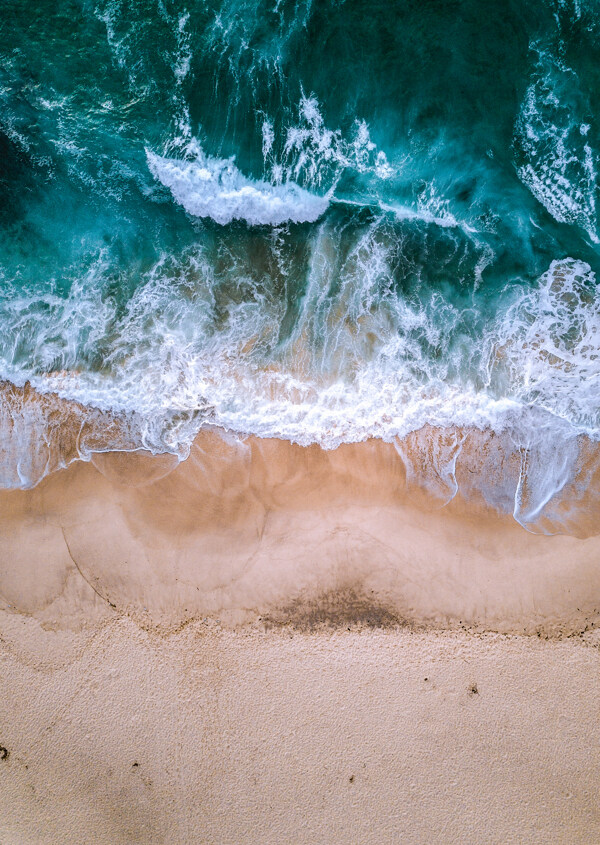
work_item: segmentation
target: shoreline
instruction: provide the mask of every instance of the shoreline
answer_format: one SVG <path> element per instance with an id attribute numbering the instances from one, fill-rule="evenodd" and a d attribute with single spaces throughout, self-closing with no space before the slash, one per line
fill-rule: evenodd
<path id="1" fill-rule="evenodd" d="M 173 627 L 206 616 L 234 628 L 260 620 L 305 625 L 314 620 L 336 625 L 373 624 L 407 625 L 418 628 L 461 629 L 560 636 L 582 632 L 600 624 L 600 537 L 533 534 L 482 503 L 465 502 L 459 494 L 447 505 L 407 484 L 405 465 L 393 445 L 375 441 L 339 447 L 333 451 L 297 446 L 284 441 L 228 437 L 215 430 L 202 430 L 187 460 L 177 464 L 171 456 L 152 457 L 142 453 L 101 453 L 52 474 L 32 489 L 0 492 L 0 594 L 4 608 L 33 616 L 51 627 L 87 625 L 99 608 L 126 613 L 142 625 Z"/>
<path id="2" fill-rule="evenodd" d="M 360 496 L 379 487 L 379 478 L 367 478 L 368 473 L 381 472 L 391 497 L 427 510 L 443 507 L 471 516 L 495 514 L 500 518 L 511 516 L 529 532 L 547 534 L 565 534 L 586 539 L 600 533 L 600 444 L 586 435 L 573 435 L 563 442 L 544 430 L 543 420 L 539 421 L 548 440 L 521 444 L 518 420 L 514 419 L 515 432 L 510 426 L 497 430 L 488 427 L 423 425 L 402 437 L 383 439 L 378 436 L 341 443 L 334 448 L 317 443 L 303 444 L 280 437 L 265 437 L 203 421 L 184 455 L 169 450 L 157 452 L 146 448 L 143 431 L 147 422 L 142 417 L 105 411 L 35 389 L 28 383 L 21 388 L 9 382 L 0 382 L 0 428 L 3 442 L 0 451 L 0 491 L 30 491 L 54 474 L 80 461 L 94 463 L 97 468 L 127 486 L 143 486 L 171 472 L 212 438 L 213 446 L 220 439 L 225 445 L 216 447 L 219 454 L 234 444 L 240 453 L 258 443 L 264 443 L 265 460 L 272 460 L 273 450 L 268 444 L 278 443 L 295 454 L 323 454 L 319 471 L 329 462 L 334 473 L 351 473 L 353 491 Z M 123 464 L 122 470 L 115 469 L 120 460 Z M 318 465 L 311 457 L 306 464 Z"/>

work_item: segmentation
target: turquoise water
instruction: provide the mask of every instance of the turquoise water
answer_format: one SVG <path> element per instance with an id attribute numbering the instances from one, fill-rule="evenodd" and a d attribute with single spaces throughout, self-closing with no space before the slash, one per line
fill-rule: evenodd
<path id="1" fill-rule="evenodd" d="M 196 432 L 208 422 L 236 431 L 331 446 L 375 436 L 392 441 L 428 423 L 488 428 L 505 433 L 543 469 L 542 502 L 566 482 L 565 458 L 580 435 L 600 439 L 600 315 L 596 295 L 600 235 L 596 208 L 600 123 L 600 5 L 582 0 L 439 0 L 427 4 L 409 1 L 137 0 L 8 0 L 0 24 L 0 379 L 74 400 L 128 422 L 126 435 L 107 424 L 102 448 L 146 448 L 185 455 Z M 2 469 L 5 486 L 29 486 L 40 479 L 23 470 L 23 450 L 46 438 L 39 415 L 16 415 L 4 408 L 5 442 Z"/>

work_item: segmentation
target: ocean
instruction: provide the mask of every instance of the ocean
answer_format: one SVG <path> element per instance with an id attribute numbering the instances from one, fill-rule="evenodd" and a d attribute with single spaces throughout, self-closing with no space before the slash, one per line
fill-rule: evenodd
<path id="1" fill-rule="evenodd" d="M 376 437 L 391 443 L 412 474 L 438 479 L 450 499 L 457 492 L 456 465 L 473 431 L 501 446 L 482 456 L 478 488 L 489 503 L 531 528 L 567 491 L 583 500 L 593 472 L 581 457 L 600 440 L 600 307 L 596 291 L 600 256 L 597 203 L 600 136 L 600 6 L 596 0 L 437 0 L 425 3 L 412 0 L 4 0 L 0 20 L 0 399 L 0 485 L 9 488 L 32 487 L 60 465 L 107 450 L 166 452 L 184 459 L 202 426 L 330 449 Z M 417 463 L 405 450 L 406 436 L 435 429 L 438 439 L 424 439 Z"/>

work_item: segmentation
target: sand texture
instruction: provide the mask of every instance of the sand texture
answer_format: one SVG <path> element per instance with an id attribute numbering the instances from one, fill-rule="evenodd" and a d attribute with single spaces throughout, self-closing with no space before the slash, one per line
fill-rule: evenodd
<path id="1" fill-rule="evenodd" d="M 597 843 L 600 839 L 600 726 L 598 696 L 600 652 L 591 640 L 541 641 L 537 638 L 384 630 L 301 633 L 292 629 L 227 631 L 214 626 L 192 624 L 171 635 L 142 630 L 131 620 L 117 615 L 89 637 L 62 639 L 30 619 L 0 613 L 2 706 L 0 742 L 9 755 L 0 761 L 0 842 L 24 845 L 128 845 L 134 843 L 241 845 L 427 843 L 431 845 L 509 843 Z"/>
<path id="2" fill-rule="evenodd" d="M 75 461 L 32 488 L 0 493 L 0 844 L 5 845 L 164 843 L 235 845 L 302 843 L 441 843 L 600 843 L 600 653 L 597 626 L 600 614 L 600 542 L 592 513 L 579 536 L 533 534 L 481 502 L 457 496 L 444 508 L 444 478 L 424 491 L 411 484 L 406 465 L 393 445 L 375 441 L 330 451 L 206 430 L 198 437 L 188 460 L 123 453 L 96 454 L 90 462 Z"/>

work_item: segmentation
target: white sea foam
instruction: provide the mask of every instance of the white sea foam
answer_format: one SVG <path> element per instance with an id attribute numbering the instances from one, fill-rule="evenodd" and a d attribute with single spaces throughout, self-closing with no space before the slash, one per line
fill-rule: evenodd
<path id="1" fill-rule="evenodd" d="M 178 18 L 176 30 L 178 48 L 175 62 L 173 66 L 174 74 L 178 83 L 181 84 L 188 74 L 190 69 L 192 57 L 191 38 L 190 34 L 186 27 L 189 21 L 190 13 L 185 13 Z"/>
<path id="2" fill-rule="evenodd" d="M 299 180 L 312 188 L 320 188 L 325 184 L 330 189 L 344 170 L 350 169 L 359 174 L 370 174 L 385 181 L 397 173 L 383 150 L 379 150 L 371 138 L 369 127 L 365 121 L 356 119 L 350 131 L 346 135 L 340 130 L 327 127 L 317 97 L 303 95 L 299 101 L 297 121 L 283 128 L 285 138 L 279 159 L 274 153 L 273 122 L 265 118 L 263 125 L 263 152 L 266 169 L 274 179 Z"/>
<path id="3" fill-rule="evenodd" d="M 534 404 L 567 421 L 579 431 L 600 439 L 600 408 L 597 401 L 600 391 L 600 304 L 597 297 L 595 275 L 585 262 L 568 259 L 552 262 L 551 267 L 541 278 L 536 288 L 521 293 L 516 300 L 500 317 L 490 332 L 492 366 L 488 382 L 497 390 L 514 397 L 524 404 Z"/>
<path id="4" fill-rule="evenodd" d="M 593 297 L 594 279 L 588 266 L 574 261 L 554 262 L 535 290 L 512 294 L 512 304 L 479 336 L 465 321 L 465 315 L 434 292 L 427 301 L 413 301 L 384 292 L 390 273 L 390 252 L 376 223 L 337 261 L 335 231 L 324 223 L 313 243 L 306 289 L 291 331 L 283 342 L 279 335 L 286 308 L 284 301 L 256 288 L 240 265 L 238 285 L 246 286 L 244 298 L 220 301 L 221 318 L 217 328 L 213 318 L 221 280 L 215 277 L 213 262 L 197 248 L 178 262 L 165 258 L 155 266 L 121 317 L 89 282 L 86 297 L 10 300 L 10 313 L 3 313 L 4 323 L 13 323 L 4 345 L 1 376 L 21 384 L 28 378 L 36 388 L 107 410 L 137 413 L 148 421 L 147 444 L 152 448 L 182 449 L 206 418 L 232 429 L 330 447 L 372 436 L 393 439 L 427 424 L 504 428 L 508 419 L 533 406 L 556 420 L 559 428 L 600 439 L 600 413 L 597 402 L 600 379 L 600 307 Z M 103 371 L 94 372 L 81 365 L 104 348 Z M 341 280 L 334 296 L 329 289 L 333 279 Z M 28 364 L 21 369 L 16 354 Z"/>
<path id="5" fill-rule="evenodd" d="M 535 289 L 507 291 L 498 320 L 485 326 L 469 324 L 469 316 L 434 292 L 419 300 L 394 293 L 389 285 L 394 253 L 385 225 L 377 221 L 357 235 L 349 249 L 339 250 L 339 232 L 325 220 L 312 238 L 305 290 L 290 330 L 282 337 L 287 305 L 271 285 L 264 284 L 241 257 L 226 280 L 216 274 L 217 261 L 198 246 L 177 260 L 165 256 L 149 273 L 122 315 L 115 311 L 90 276 L 106 272 L 102 261 L 93 266 L 84 286 L 70 298 L 6 298 L 2 325 L 13 326 L 0 341 L 1 377 L 67 398 L 135 420 L 127 430 L 128 445 L 185 455 L 197 431 L 208 422 L 232 430 L 329 448 L 374 437 L 393 442 L 426 425 L 488 429 L 504 433 L 507 445 L 521 456 L 521 471 L 511 484 L 487 467 L 484 493 L 493 504 L 507 508 L 526 526 L 534 522 L 573 475 L 580 433 L 600 440 L 600 413 L 597 402 L 600 374 L 600 308 L 594 300 L 595 279 L 588 266 L 572 260 L 554 262 Z M 456 461 L 461 462 L 459 440 L 431 458 L 435 480 L 446 500 L 456 493 Z M 291 270 L 284 253 L 274 250 L 283 279 Z M 11 422 L 10 459 L 13 467 L 19 439 Z M 48 463 L 42 456 L 23 474 L 29 477 Z M 33 440 L 23 439 L 24 461 Z M 119 445 L 123 428 L 110 435 Z M 91 366 L 99 353 L 103 367 Z"/>
<path id="6" fill-rule="evenodd" d="M 546 51 L 538 49 L 538 58 L 532 81 L 525 96 L 516 125 L 518 140 L 526 160 L 518 168 L 519 177 L 538 200 L 557 221 L 577 224 L 587 232 L 591 240 L 598 244 L 596 201 L 597 157 L 587 138 L 589 127 L 582 120 L 582 106 L 574 72 Z"/>
<path id="7" fill-rule="evenodd" d="M 438 214 L 426 207 L 421 207 L 416 209 L 409 206 L 380 202 L 379 207 L 384 211 L 393 213 L 397 220 L 419 220 L 427 223 L 431 223 L 443 228 L 462 228 L 466 231 L 473 232 L 476 230 L 460 222 L 448 211 Z"/>
<path id="8" fill-rule="evenodd" d="M 174 199 L 190 214 L 197 217 L 209 217 L 223 226 L 234 220 L 244 220 L 252 225 L 279 225 L 288 221 L 299 223 L 316 221 L 325 211 L 329 202 L 328 198 L 311 193 L 293 182 L 275 185 L 259 180 L 252 180 L 243 175 L 235 165 L 233 159 L 219 159 L 206 156 L 201 152 L 191 161 L 163 157 L 146 150 L 148 165 L 154 177 L 171 190 Z"/>

